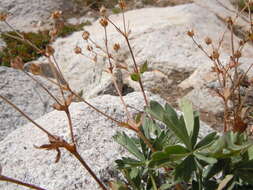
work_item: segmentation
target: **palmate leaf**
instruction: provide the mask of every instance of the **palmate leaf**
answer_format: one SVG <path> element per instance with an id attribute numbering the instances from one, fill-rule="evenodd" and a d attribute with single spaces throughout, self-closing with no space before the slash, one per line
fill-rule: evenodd
<path id="1" fill-rule="evenodd" d="M 170 146 L 166 147 L 163 151 L 158 151 L 154 153 L 153 154 L 151 160 L 149 164 L 149 167 L 161 167 L 167 165 L 168 165 L 174 161 L 182 159 L 187 156 L 188 156 L 190 152 L 187 149 L 180 145 L 173 145 L 175 146 Z"/>
<path id="2" fill-rule="evenodd" d="M 189 156 L 185 158 L 181 164 L 176 167 L 175 172 L 175 180 L 183 181 L 187 182 L 192 178 L 190 177 L 194 174 L 193 173 L 197 168 L 196 163 L 194 159 L 194 156 L 193 155 L 189 155 Z"/>
<path id="3" fill-rule="evenodd" d="M 146 162 L 145 164 L 145 161 L 141 161 L 130 158 L 122 157 L 124 158 L 119 159 L 115 161 L 117 164 L 117 165 L 120 169 L 127 168 L 137 167 L 141 166 L 145 166 Z"/>
<path id="4" fill-rule="evenodd" d="M 137 158 L 142 161 L 146 160 L 145 159 L 144 155 L 141 153 L 139 149 L 134 140 L 128 137 L 124 132 L 122 133 L 117 132 L 113 137 L 114 140 L 125 148 L 132 154 Z"/>
<path id="5" fill-rule="evenodd" d="M 202 148 L 213 143 L 215 139 L 216 141 L 217 137 L 218 139 L 217 134 L 218 133 L 214 132 L 212 133 L 211 133 L 206 136 L 201 140 L 198 142 L 195 148 L 196 149 Z"/>
<path id="6" fill-rule="evenodd" d="M 179 104 L 182 112 L 183 112 L 184 116 L 184 120 L 189 137 L 190 136 L 192 136 L 194 127 L 194 118 L 192 104 L 186 99 L 181 99 Z"/>
<path id="7" fill-rule="evenodd" d="M 150 107 L 147 107 L 145 111 L 150 114 L 157 119 L 161 121 L 163 121 L 163 117 L 164 113 L 165 113 L 163 108 L 158 102 L 154 101 L 150 101 Z"/>
<path id="8" fill-rule="evenodd" d="M 248 160 L 250 161 L 244 161 L 236 165 L 236 167 L 234 171 L 234 174 L 240 178 L 248 183 L 252 184 L 253 186 L 253 160 Z"/>
<path id="9" fill-rule="evenodd" d="M 112 181 L 108 183 L 110 184 L 109 185 L 111 189 L 112 190 L 129 190 L 127 186 L 127 185 L 124 184 L 120 182 Z"/>

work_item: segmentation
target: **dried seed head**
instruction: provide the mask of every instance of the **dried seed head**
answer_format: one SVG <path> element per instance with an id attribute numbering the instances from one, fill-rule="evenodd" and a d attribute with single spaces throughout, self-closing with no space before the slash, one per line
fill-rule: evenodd
<path id="1" fill-rule="evenodd" d="M 205 39 L 205 43 L 208 45 L 212 44 L 212 39 L 210 37 L 206 37 Z"/>
<path id="2" fill-rule="evenodd" d="M 187 30 L 187 35 L 191 37 L 195 36 L 194 35 L 194 31 L 193 30 L 189 30 L 188 32 Z"/>
<path id="3" fill-rule="evenodd" d="M 8 15 L 5 13 L 0 13 L 0 22 L 2 22 L 6 21 Z"/>
<path id="4" fill-rule="evenodd" d="M 94 48 L 90 45 L 87 45 L 87 49 L 88 51 L 92 51 L 93 49 Z"/>
<path id="5" fill-rule="evenodd" d="M 46 47 L 45 54 L 45 56 L 49 57 L 53 55 L 55 51 L 53 47 L 49 45 Z"/>
<path id="6" fill-rule="evenodd" d="M 215 49 L 212 54 L 212 57 L 214 60 L 219 58 L 220 55 L 217 49 Z"/>
<path id="7" fill-rule="evenodd" d="M 53 19 L 57 19 L 61 18 L 62 14 L 62 11 L 56 10 L 58 11 L 54 11 L 51 15 L 52 20 Z"/>
<path id="8" fill-rule="evenodd" d="M 233 21 L 231 17 L 227 17 L 226 20 L 227 23 L 231 25 L 233 25 Z"/>
<path id="9" fill-rule="evenodd" d="M 29 72 L 30 72 L 35 75 L 41 75 L 42 73 L 41 67 L 37 64 L 33 63 L 31 64 L 30 64 L 29 68 Z"/>
<path id="10" fill-rule="evenodd" d="M 117 53 L 120 48 L 120 44 L 119 43 L 115 43 L 113 47 L 113 48 Z"/>
<path id="11" fill-rule="evenodd" d="M 126 9 L 126 2 L 123 0 L 119 0 L 119 6 L 122 10 Z"/>
<path id="12" fill-rule="evenodd" d="M 238 50 L 237 50 L 234 55 L 235 58 L 240 58 L 242 55 L 240 51 Z"/>
<path id="13" fill-rule="evenodd" d="M 96 64 L 97 60 L 97 56 L 96 54 L 93 58 L 93 60 Z"/>
<path id="14" fill-rule="evenodd" d="M 16 69 L 23 70 L 23 66 L 24 66 L 23 60 L 19 57 L 14 58 L 13 61 L 12 59 L 10 63 L 11 67 Z"/>
<path id="15" fill-rule="evenodd" d="M 58 33 L 58 29 L 56 28 L 53 29 L 49 31 L 49 35 L 51 38 L 51 40 L 54 40 L 56 37 Z"/>
<path id="16" fill-rule="evenodd" d="M 102 16 L 106 16 L 107 10 L 103 5 L 100 9 L 100 15 Z"/>
<path id="17" fill-rule="evenodd" d="M 82 49 L 78 46 L 77 45 L 74 49 L 74 52 L 77 54 L 81 54 L 82 53 Z"/>
<path id="18" fill-rule="evenodd" d="M 82 35 L 82 36 L 84 40 L 88 40 L 90 35 L 91 34 L 87 31 L 84 31 Z"/>
<path id="19" fill-rule="evenodd" d="M 245 42 L 244 40 L 240 40 L 239 43 L 240 46 L 242 46 L 246 43 Z"/>
<path id="20" fill-rule="evenodd" d="M 106 18 L 102 18 L 100 19 L 100 23 L 103 27 L 107 27 L 108 23 L 107 19 Z"/>

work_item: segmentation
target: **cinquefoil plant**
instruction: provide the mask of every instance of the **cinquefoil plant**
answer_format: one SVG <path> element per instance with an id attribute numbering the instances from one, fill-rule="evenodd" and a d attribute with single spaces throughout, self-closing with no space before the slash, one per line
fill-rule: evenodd
<path id="1" fill-rule="evenodd" d="M 150 106 L 145 109 L 146 113 L 142 122 L 141 129 L 146 138 L 152 143 L 153 150 L 148 147 L 141 139 L 129 136 L 124 133 L 118 133 L 114 138 L 117 142 L 126 148 L 132 157 L 124 157 L 116 162 L 119 169 L 121 170 L 128 182 L 121 186 L 122 189 L 133 189 L 144 190 L 148 189 L 157 190 L 175 189 L 209 190 L 224 189 L 253 188 L 253 151 L 252 143 L 245 134 L 241 133 L 227 132 L 221 135 L 219 135 L 215 132 L 209 134 L 202 138 L 198 138 L 200 125 L 199 116 L 197 112 L 193 111 L 191 104 L 186 100 L 182 100 L 180 106 L 183 113 L 180 116 L 168 103 L 163 107 L 157 102 L 150 102 Z M 162 128 L 157 120 L 164 124 Z"/>

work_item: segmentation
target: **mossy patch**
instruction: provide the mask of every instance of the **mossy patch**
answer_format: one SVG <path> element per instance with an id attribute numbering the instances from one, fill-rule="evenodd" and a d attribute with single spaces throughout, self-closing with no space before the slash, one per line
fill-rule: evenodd
<path id="1" fill-rule="evenodd" d="M 0 65 L 3 66 L 10 66 L 10 61 L 17 56 L 20 56 L 23 60 L 24 62 L 28 62 L 37 59 L 37 58 L 42 55 L 34 49 L 29 45 L 25 43 L 11 37 L 9 36 L 17 36 L 15 32 L 7 32 L 1 34 L 1 37 L 6 44 L 6 46 L 0 53 Z M 43 49 L 50 43 L 50 39 L 49 32 L 48 30 L 44 31 L 40 31 L 36 33 L 32 32 L 24 33 L 22 33 L 26 39 L 30 40 L 31 42 L 41 49 Z M 61 37 L 65 37 L 76 31 L 80 31 L 85 25 L 89 25 L 92 23 L 88 22 L 84 22 L 86 23 L 78 24 L 79 25 L 68 24 L 64 25 L 59 32 L 58 36 Z"/>
<path id="2" fill-rule="evenodd" d="M 237 0 L 236 3 L 240 9 L 243 9 L 245 7 L 245 3 L 249 1 L 247 0 Z M 250 6 L 250 11 L 253 12 L 253 5 Z M 246 8 L 245 11 L 248 12 L 248 8 Z"/>

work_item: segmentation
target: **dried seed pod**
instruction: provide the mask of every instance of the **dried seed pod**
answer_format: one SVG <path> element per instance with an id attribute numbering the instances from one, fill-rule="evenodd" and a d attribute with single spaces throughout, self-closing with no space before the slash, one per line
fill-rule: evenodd
<path id="1" fill-rule="evenodd" d="M 208 45 L 212 44 L 212 39 L 210 37 L 206 37 L 205 39 L 205 43 Z"/>
<path id="2" fill-rule="evenodd" d="M 5 13 L 0 13 L 0 22 L 2 22 L 6 21 L 8 15 Z"/>
<path id="3" fill-rule="evenodd" d="M 227 23 L 231 25 L 233 25 L 233 21 L 231 17 L 227 17 L 226 20 Z"/>
<path id="4" fill-rule="evenodd" d="M 55 51 L 53 47 L 49 45 L 46 47 L 45 56 L 49 57 L 53 55 Z"/>
<path id="5" fill-rule="evenodd" d="M 51 15 L 52 20 L 53 19 L 57 19 L 61 18 L 62 14 L 62 11 L 56 10 L 58 11 L 54 11 Z"/>
<path id="6" fill-rule="evenodd" d="M 82 53 L 82 49 L 78 46 L 77 45 L 74 49 L 74 52 L 77 54 L 81 54 Z"/>
<path id="7" fill-rule="evenodd" d="M 11 67 L 16 69 L 23 70 L 24 65 L 23 60 L 19 57 L 14 58 L 13 61 L 12 59 L 10 63 Z"/>
<path id="8" fill-rule="evenodd" d="M 195 35 L 193 30 L 189 30 L 188 32 L 187 30 L 187 35 L 191 37 L 193 37 Z"/>
<path id="9" fill-rule="evenodd" d="M 240 51 L 238 50 L 237 50 L 234 55 L 235 58 L 240 58 L 242 55 Z"/>
<path id="10" fill-rule="evenodd" d="M 108 23 L 107 19 L 105 18 L 101 18 L 99 22 L 100 22 L 100 23 L 103 27 L 107 27 Z"/>
<path id="11" fill-rule="evenodd" d="M 93 49 L 94 48 L 90 45 L 87 45 L 87 49 L 88 51 L 92 51 Z"/>
<path id="12" fill-rule="evenodd" d="M 219 59 L 220 54 L 219 53 L 217 49 L 214 49 L 212 54 L 212 58 L 215 59 Z"/>
<path id="13" fill-rule="evenodd" d="M 82 35 L 82 36 L 84 40 L 88 40 L 90 35 L 91 34 L 87 31 L 84 31 Z"/>
<path id="14" fill-rule="evenodd" d="M 126 2 L 123 0 L 119 0 L 119 6 L 122 10 L 126 9 Z"/>
<path id="15" fill-rule="evenodd" d="M 120 48 L 120 44 L 119 43 L 115 43 L 113 47 L 113 48 L 117 53 Z"/>
<path id="16" fill-rule="evenodd" d="M 38 64 L 32 63 L 29 67 L 29 72 L 30 72 L 35 75 L 42 75 L 42 70 L 40 66 Z"/>

